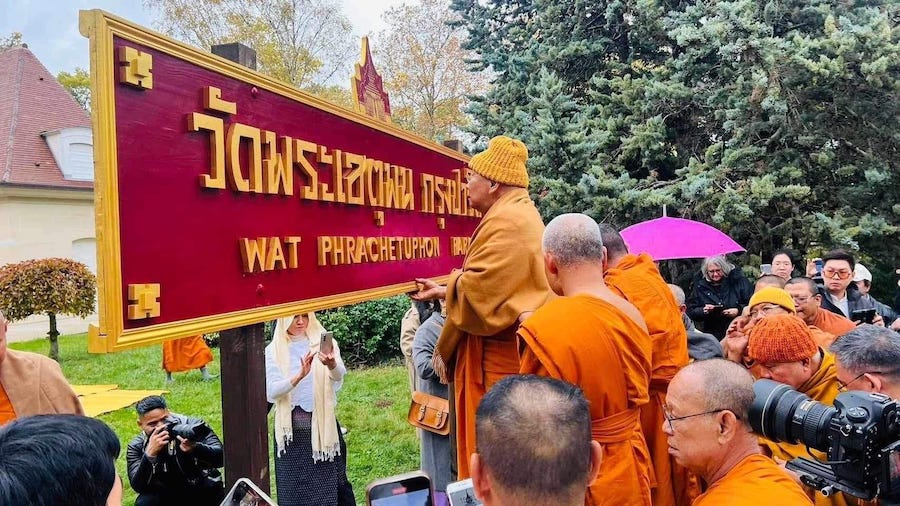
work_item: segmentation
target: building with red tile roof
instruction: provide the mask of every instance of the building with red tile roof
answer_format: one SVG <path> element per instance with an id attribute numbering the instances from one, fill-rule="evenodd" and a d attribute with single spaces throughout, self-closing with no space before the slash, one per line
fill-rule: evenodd
<path id="1" fill-rule="evenodd" d="M 93 155 L 90 117 L 26 46 L 22 45 L 0 51 L 0 265 L 36 258 L 59 257 L 71 258 L 83 262 L 96 273 L 96 250 L 93 197 Z M 34 317 L 10 327 L 10 340 L 45 335 L 49 327 Z M 61 319 L 61 330 L 86 331 L 86 325 L 81 319 L 72 319 L 77 325 L 73 330 Z"/>

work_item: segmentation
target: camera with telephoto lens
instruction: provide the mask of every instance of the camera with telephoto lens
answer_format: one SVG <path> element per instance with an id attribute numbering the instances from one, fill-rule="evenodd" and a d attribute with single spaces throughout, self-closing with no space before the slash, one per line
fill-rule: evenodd
<path id="1" fill-rule="evenodd" d="M 166 418 L 165 429 L 169 435 L 170 441 L 176 441 L 178 436 L 186 440 L 193 442 L 197 442 L 203 440 L 213 431 L 207 424 L 202 421 L 189 421 L 183 422 L 173 417 Z"/>
<path id="2" fill-rule="evenodd" d="M 820 403 L 784 384 L 761 378 L 754 385 L 755 397 L 749 411 L 749 422 L 755 432 L 775 442 L 801 443 L 826 454 L 827 461 L 801 457 L 787 462 L 787 468 L 797 474 L 805 485 L 818 490 L 826 497 L 839 491 L 867 500 L 879 497 L 882 505 L 900 504 L 900 409 L 897 402 L 883 394 L 855 391 L 842 393 L 837 396 L 833 407 Z"/>

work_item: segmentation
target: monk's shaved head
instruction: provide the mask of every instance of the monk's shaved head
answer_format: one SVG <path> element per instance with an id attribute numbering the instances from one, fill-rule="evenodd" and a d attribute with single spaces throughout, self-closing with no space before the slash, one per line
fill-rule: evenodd
<path id="1" fill-rule="evenodd" d="M 693 394 L 704 399 L 706 410 L 728 410 L 735 414 L 740 421 L 749 428 L 748 416 L 750 407 L 754 398 L 753 384 L 754 379 L 747 369 L 737 363 L 722 359 L 712 359 L 690 363 L 680 371 L 677 376 L 682 376 L 682 380 L 686 382 L 694 388 Z"/>
<path id="2" fill-rule="evenodd" d="M 570 213 L 557 216 L 547 224 L 543 236 L 543 245 L 544 253 L 552 256 L 560 266 L 564 267 L 579 263 L 602 263 L 604 256 L 603 249 L 604 245 L 598 225 L 591 217 L 578 213 Z"/>
<path id="3" fill-rule="evenodd" d="M 785 285 L 797 285 L 804 286 L 808 289 L 809 295 L 814 295 L 818 293 L 818 287 L 815 281 L 809 278 L 805 277 L 794 277 L 787 281 Z"/>
<path id="4" fill-rule="evenodd" d="M 624 240 L 618 230 L 610 225 L 605 223 L 600 224 L 600 229 L 604 246 L 607 248 L 608 255 L 612 257 L 617 257 L 625 255 L 629 252 Z"/>
<path id="5" fill-rule="evenodd" d="M 676 301 L 679 306 L 684 305 L 686 300 L 686 296 L 684 290 L 680 286 L 673 284 L 667 284 L 674 297 Z"/>
<path id="6" fill-rule="evenodd" d="M 553 503 L 549 498 L 568 495 L 574 491 L 584 493 L 591 467 L 591 423 L 588 403 L 578 387 L 555 379 L 530 375 L 511 375 L 500 381 L 483 397 L 476 414 L 476 431 L 477 451 L 485 468 L 496 483 L 506 490 L 514 490 L 525 497 L 548 499 L 547 505 Z"/>
<path id="7" fill-rule="evenodd" d="M 772 274 L 767 274 L 762 276 L 756 281 L 755 286 L 755 291 L 759 291 L 761 289 L 765 287 L 772 286 L 779 288 L 784 288 L 786 283 L 785 279 L 779 276 Z"/>

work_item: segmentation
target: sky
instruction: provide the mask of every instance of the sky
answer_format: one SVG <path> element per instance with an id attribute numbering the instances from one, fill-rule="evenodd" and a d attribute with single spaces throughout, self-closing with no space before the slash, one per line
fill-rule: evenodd
<path id="1" fill-rule="evenodd" d="M 145 9 L 139 0 L 0 0 L 0 38 L 5 38 L 13 32 L 21 32 L 25 43 L 54 76 L 61 71 L 72 72 L 76 67 L 89 68 L 88 40 L 80 35 L 78 28 L 78 11 L 84 9 L 102 9 L 140 25 L 153 28 L 153 14 Z M 343 0 L 345 13 L 351 21 L 355 35 L 373 34 L 386 27 L 380 17 L 388 8 L 401 5 L 404 0 Z"/>

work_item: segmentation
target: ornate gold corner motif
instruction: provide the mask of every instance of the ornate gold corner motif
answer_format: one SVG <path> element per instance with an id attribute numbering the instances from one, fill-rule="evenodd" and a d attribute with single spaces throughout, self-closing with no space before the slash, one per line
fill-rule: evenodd
<path id="1" fill-rule="evenodd" d="M 136 87 L 149 90 L 153 88 L 152 61 L 152 54 L 141 52 L 134 48 L 125 46 L 119 48 L 119 82 L 129 84 Z"/>
<path id="2" fill-rule="evenodd" d="M 374 217 L 373 215 L 374 221 L 376 226 L 381 227 L 383 227 L 385 222 L 385 218 L 384 211 L 374 211 Z"/>
<path id="3" fill-rule="evenodd" d="M 160 284 L 132 284 L 128 286 L 128 319 L 133 320 L 151 318 L 160 316 L 161 307 L 158 300 L 160 295 Z"/>

